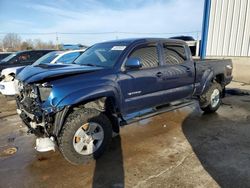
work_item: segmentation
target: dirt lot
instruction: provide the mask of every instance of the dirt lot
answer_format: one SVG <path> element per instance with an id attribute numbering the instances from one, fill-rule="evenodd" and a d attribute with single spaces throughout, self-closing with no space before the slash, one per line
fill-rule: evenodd
<path id="1" fill-rule="evenodd" d="M 113 139 L 112 145 L 102 158 L 81 166 L 74 166 L 65 161 L 58 152 L 37 153 L 34 149 L 35 138 L 31 135 L 27 135 L 25 127 L 15 113 L 15 102 L 0 96 L 0 187 L 98 187 L 218 187 L 249 187 L 250 181 L 250 96 L 234 90 L 229 90 L 230 94 L 223 101 L 223 105 L 216 114 L 208 115 L 203 114 L 196 106 L 187 107 L 138 122 L 122 128 L 120 137 Z M 234 82 L 230 87 L 242 88 L 250 93 L 250 87 Z"/>

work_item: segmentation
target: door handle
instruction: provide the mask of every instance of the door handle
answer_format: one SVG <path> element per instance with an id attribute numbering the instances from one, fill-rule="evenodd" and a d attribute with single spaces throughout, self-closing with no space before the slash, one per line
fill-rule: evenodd
<path id="1" fill-rule="evenodd" d="M 191 69 L 189 68 L 186 69 L 187 72 L 191 72 Z"/>
<path id="2" fill-rule="evenodd" d="M 158 72 L 156 75 L 158 77 L 160 77 L 164 74 L 162 72 Z"/>

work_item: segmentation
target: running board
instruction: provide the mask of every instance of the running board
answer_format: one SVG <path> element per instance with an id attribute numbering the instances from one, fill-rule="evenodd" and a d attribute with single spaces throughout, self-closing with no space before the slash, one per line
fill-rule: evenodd
<path id="1" fill-rule="evenodd" d="M 150 108 L 137 112 L 130 114 L 129 114 L 126 116 L 125 116 L 123 121 L 121 121 L 121 126 L 130 124 L 138 121 L 152 117 L 163 113 L 175 110 L 188 106 L 193 105 L 197 102 L 193 101 L 192 101 L 188 100 L 190 101 L 178 102 L 180 103 L 176 102 L 159 106 L 154 108 Z"/>

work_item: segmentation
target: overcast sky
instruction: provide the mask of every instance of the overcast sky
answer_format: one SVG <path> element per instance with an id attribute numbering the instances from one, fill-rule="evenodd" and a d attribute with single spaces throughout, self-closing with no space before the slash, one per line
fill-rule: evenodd
<path id="1" fill-rule="evenodd" d="M 0 0 L 0 33 L 6 33 L 10 32 L 21 33 L 52 33 L 59 32 L 58 37 L 59 43 L 80 43 L 89 45 L 96 42 L 119 38 L 148 37 L 168 37 L 174 33 L 179 36 L 182 33 L 194 31 L 201 31 L 203 8 L 204 0 L 114 0 L 35 0 Z M 31 38 L 39 38 L 44 41 L 51 40 L 55 42 L 56 38 L 56 34 L 30 35 L 21 34 L 22 39 Z M 93 34 L 59 34 L 61 33 L 95 33 Z M 116 32 L 107 34 L 99 34 L 102 32 Z M 196 35 L 194 32 L 186 35 Z M 1 39 L 4 34 L 0 34 Z"/>

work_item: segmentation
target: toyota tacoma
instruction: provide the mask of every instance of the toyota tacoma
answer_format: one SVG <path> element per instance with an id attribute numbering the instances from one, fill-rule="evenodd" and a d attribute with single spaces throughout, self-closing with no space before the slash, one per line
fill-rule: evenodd
<path id="1" fill-rule="evenodd" d="M 232 60 L 193 60 L 188 46 L 184 41 L 171 39 L 142 38 L 144 39 L 129 39 L 110 41 L 96 44 L 87 49 L 82 55 L 75 60 L 74 64 L 51 64 L 31 65 L 22 70 L 17 76 L 16 86 L 18 90 L 16 97 L 18 112 L 22 120 L 27 126 L 30 132 L 37 136 L 36 150 L 41 151 L 55 150 L 56 145 L 64 157 L 73 164 L 81 164 L 91 159 L 95 159 L 101 156 L 109 144 L 113 136 L 118 134 L 120 127 L 140 119 L 147 118 L 160 113 L 192 104 L 194 99 L 198 101 L 202 110 L 207 113 L 213 113 L 218 109 L 221 103 L 221 99 L 224 95 L 225 86 L 232 80 Z"/>

